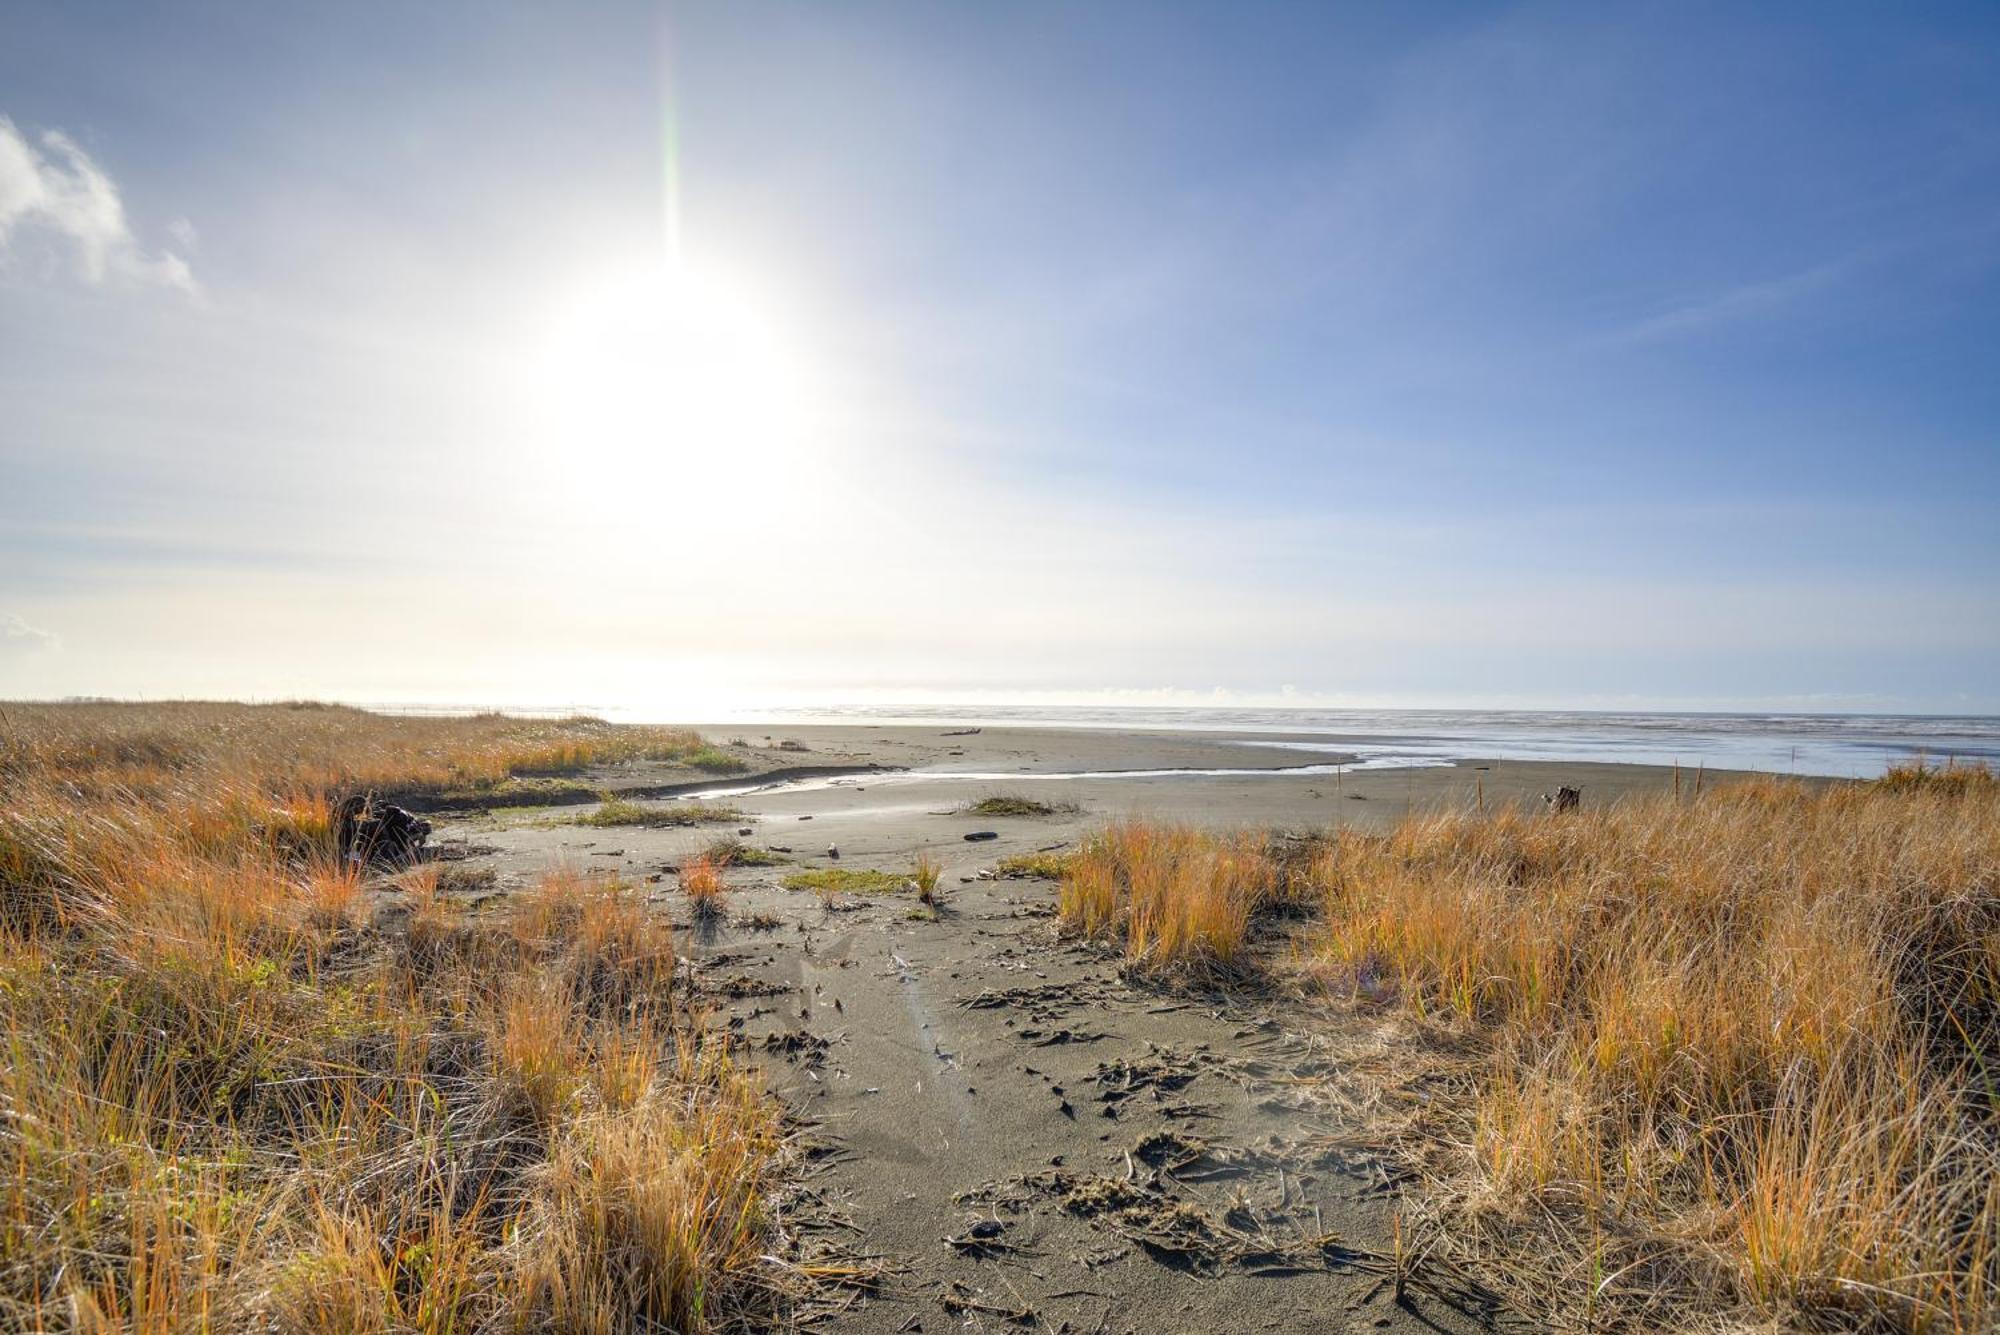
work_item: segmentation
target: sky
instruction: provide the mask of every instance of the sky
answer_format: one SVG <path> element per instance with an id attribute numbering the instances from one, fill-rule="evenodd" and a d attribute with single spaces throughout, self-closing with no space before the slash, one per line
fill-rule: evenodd
<path id="1" fill-rule="evenodd" d="M 587 706 L 679 718 L 768 703 L 1005 701 L 2000 712 L 2000 9 L 1975 5 L 928 4 L 116 4 L 12 0 L 0 14 L 0 699 L 90 694 Z"/>

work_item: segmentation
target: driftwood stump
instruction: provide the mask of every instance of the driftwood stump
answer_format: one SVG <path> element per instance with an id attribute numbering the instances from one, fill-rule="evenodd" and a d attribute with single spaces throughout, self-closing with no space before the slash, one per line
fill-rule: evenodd
<path id="1" fill-rule="evenodd" d="M 397 806 L 375 803 L 371 797 L 357 794 L 343 799 L 335 813 L 336 843 L 341 859 L 352 862 L 398 866 L 415 862 L 421 857 L 432 827 L 430 823 Z"/>

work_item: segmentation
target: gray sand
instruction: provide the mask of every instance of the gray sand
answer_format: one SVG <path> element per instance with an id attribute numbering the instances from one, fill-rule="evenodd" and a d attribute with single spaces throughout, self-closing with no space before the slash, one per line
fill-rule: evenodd
<path id="1" fill-rule="evenodd" d="M 754 776 L 714 784 L 754 790 L 722 799 L 746 812 L 747 844 L 788 849 L 798 865 L 858 867 L 905 871 L 919 849 L 944 861 L 948 908 L 932 921 L 907 892 L 836 900 L 778 887 L 787 866 L 730 871 L 730 921 L 709 930 L 692 925 L 667 869 L 735 827 L 597 829 L 570 824 L 576 811 L 485 814 L 446 823 L 440 834 L 485 848 L 470 863 L 495 868 L 504 890 L 559 862 L 652 883 L 704 988 L 777 1092 L 811 1120 L 830 1149 L 810 1183 L 827 1203 L 816 1237 L 885 1258 L 894 1269 L 880 1290 L 837 1316 L 833 1329 L 881 1332 L 1010 1327 L 1076 1331 L 1471 1330 L 1521 1324 L 1439 1277 L 1397 1300 L 1379 1258 L 1392 1249 L 1393 1192 L 1375 1166 L 1326 1151 L 1339 1117 L 1298 1092 L 1328 1068 L 1310 1017 L 1259 996 L 1186 995 L 1120 980 L 1114 957 L 1056 938 L 1050 881 L 977 879 L 1006 855 L 1071 845 L 1093 825 L 1131 814 L 1215 826 L 1384 828 L 1407 813 L 1451 805 L 1531 803 L 1563 782 L 1582 787 L 1586 805 L 1671 785 L 1669 771 L 1635 766 L 1506 762 L 1312 776 L 1036 778 L 1057 771 L 1214 767 L 1274 771 L 1320 757 L 1230 744 L 1216 735 L 1007 728 L 953 737 L 940 727 L 799 727 L 780 730 L 811 752 L 755 751 L 758 767 L 876 765 L 1009 775 L 1004 779 L 914 779 L 879 772 L 757 792 Z M 1007 819 L 958 814 L 960 804 L 1001 791 L 1081 805 L 1077 814 Z M 638 769 L 598 776 L 612 787 L 660 780 Z M 775 930 L 743 925 L 753 912 L 778 919 Z"/>

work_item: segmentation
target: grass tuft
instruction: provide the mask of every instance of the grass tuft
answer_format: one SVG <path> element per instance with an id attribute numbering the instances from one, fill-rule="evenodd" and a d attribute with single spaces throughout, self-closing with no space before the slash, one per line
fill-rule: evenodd
<path id="1" fill-rule="evenodd" d="M 747 762 L 714 745 L 704 744 L 678 757 L 678 763 L 710 773 L 727 774 L 741 773 L 750 767 Z"/>
<path id="2" fill-rule="evenodd" d="M 1892 792 L 1921 791 L 1961 796 L 1976 795 L 1991 796 L 2000 792 L 2000 777 L 1986 764 L 1949 761 L 1941 766 L 1929 764 L 1921 758 L 1911 762 L 1894 765 L 1880 778 L 1874 781 L 1874 786 Z"/>
<path id="3" fill-rule="evenodd" d="M 942 875 L 942 864 L 928 853 L 919 853 L 915 858 L 910 881 L 916 886 L 919 903 L 936 910 L 942 904 L 942 898 L 939 887 Z"/>
<path id="4" fill-rule="evenodd" d="M 744 819 L 743 813 L 734 807 L 696 803 L 668 805 L 649 805 L 607 795 L 596 809 L 576 819 L 575 824 L 610 828 L 623 827 L 670 828 L 719 823 L 734 824 Z"/>
<path id="5" fill-rule="evenodd" d="M 1039 817 L 1072 816 L 1081 814 L 1083 808 L 1076 802 L 1049 802 L 1016 793 L 996 793 L 968 802 L 959 808 L 961 813 L 994 817 Z"/>
<path id="6" fill-rule="evenodd" d="M 782 854 L 742 842 L 737 836 L 729 835 L 713 840 L 705 850 L 705 855 L 719 866 L 761 867 L 787 864 L 791 860 Z"/>
<path id="7" fill-rule="evenodd" d="M 721 865 L 704 853 L 684 862 L 678 873 L 679 885 L 698 917 L 710 918 L 720 916 L 724 910 L 724 884 Z"/>
<path id="8" fill-rule="evenodd" d="M 835 867 L 803 870 L 785 875 L 781 883 L 788 890 L 814 891 L 826 895 L 841 893 L 874 894 L 895 892 L 904 889 L 910 882 L 910 876 L 872 869 Z"/>
<path id="9" fill-rule="evenodd" d="M 1066 874 L 1075 855 L 1069 851 L 1054 851 L 1014 855 L 1002 859 L 996 864 L 995 873 L 1004 878 L 1036 878 L 1060 881 Z"/>
<path id="10" fill-rule="evenodd" d="M 1087 936 L 1122 938 L 1129 964 L 1145 972 L 1193 968 L 1229 969 L 1239 961 L 1253 912 L 1275 898 L 1280 878 L 1258 839 L 1248 835 L 1220 835 L 1184 827 L 1132 822 L 1112 825 L 1093 835 L 1065 863 L 1059 899 L 1059 913 L 1065 926 Z"/>

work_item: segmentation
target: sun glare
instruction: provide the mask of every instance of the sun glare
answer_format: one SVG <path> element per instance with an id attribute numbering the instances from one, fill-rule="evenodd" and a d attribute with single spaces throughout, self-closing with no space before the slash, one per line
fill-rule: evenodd
<path id="1" fill-rule="evenodd" d="M 580 288 L 554 321 L 540 395 L 548 429 L 563 448 L 586 451 L 616 467 L 625 483 L 673 481 L 679 488 L 721 486 L 743 481 L 763 482 L 801 457 L 807 421 L 805 376 L 766 312 L 718 280 L 690 270 L 639 269 Z"/>

